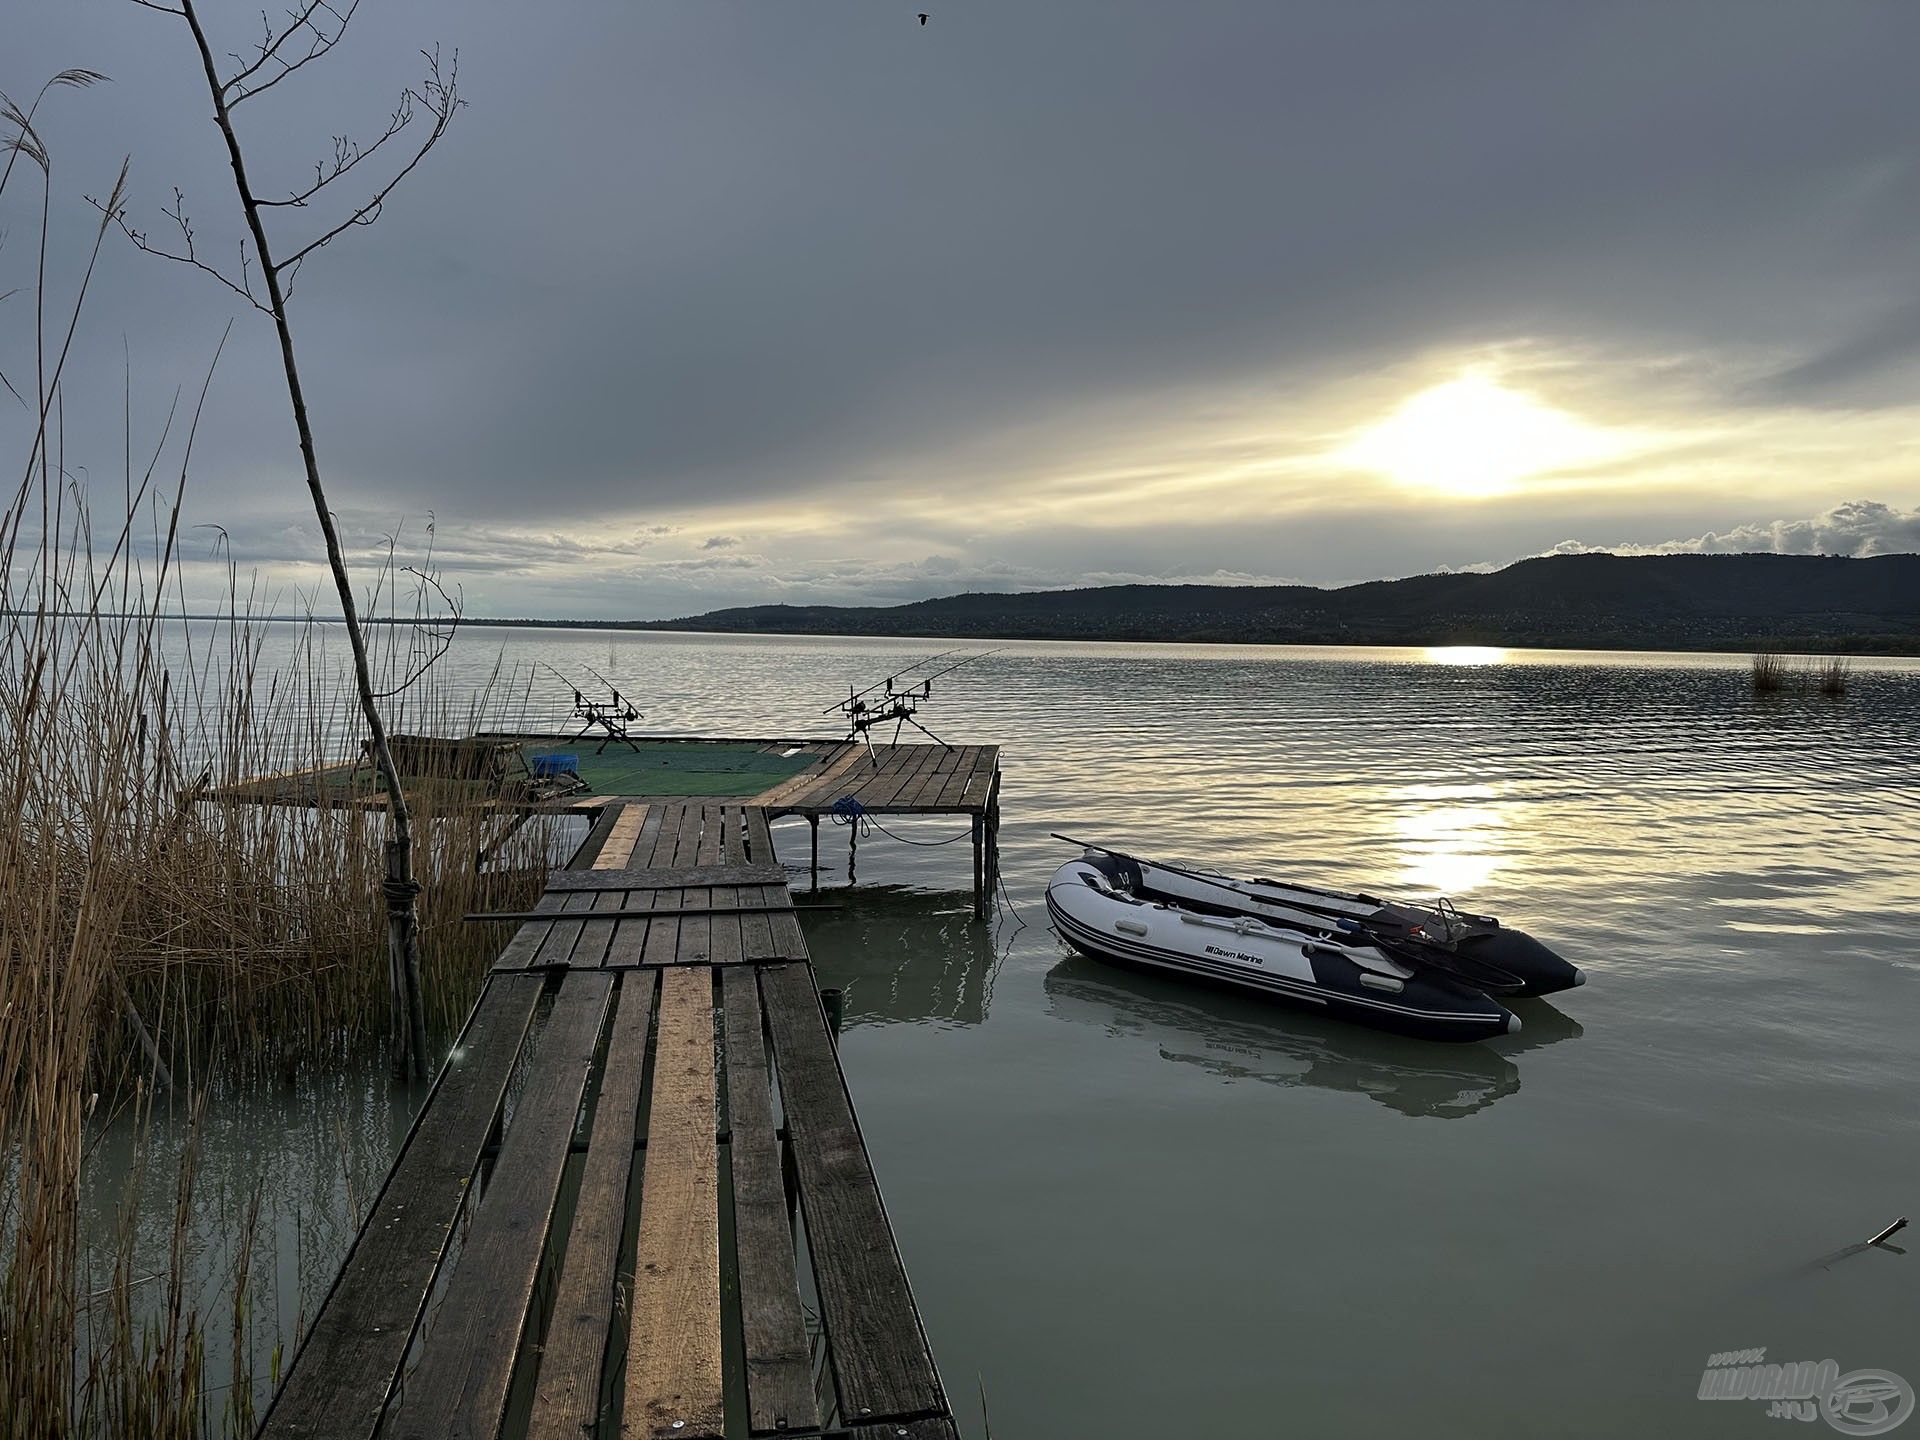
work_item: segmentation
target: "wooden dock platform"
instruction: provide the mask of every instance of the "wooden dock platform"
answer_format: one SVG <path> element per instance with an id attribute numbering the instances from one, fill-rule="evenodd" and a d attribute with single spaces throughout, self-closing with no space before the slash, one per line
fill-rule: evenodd
<path id="1" fill-rule="evenodd" d="M 984 917 L 998 881 L 997 865 L 1001 775 L 999 747 L 864 743 L 844 740 L 634 736 L 628 749 L 592 736 L 485 732 L 452 743 L 518 747 L 529 756 L 556 749 L 577 755 L 588 790 L 553 797 L 521 783 L 435 776 L 436 799 L 500 810 L 509 825 L 525 814 L 554 813 L 596 816 L 617 803 L 729 802 L 764 811 L 768 819 L 800 815 L 810 822 L 809 863 L 815 885 L 819 874 L 819 825 L 822 817 L 952 814 L 967 817 L 972 829 L 975 912 Z M 281 806 L 383 808 L 386 800 L 369 763 L 363 758 L 251 778 L 205 792 L 206 800 Z M 641 764 L 632 756 L 676 756 L 680 763 Z M 703 753 L 714 757 L 702 768 Z"/>
<path id="2" fill-rule="evenodd" d="M 263 1422 L 262 1437 L 694 1440 L 698 1437 L 831 1436 L 846 1440 L 958 1440 L 858 1126 L 782 868 L 772 854 L 768 807 L 676 800 L 603 804 L 593 830 L 507 944 Z"/>

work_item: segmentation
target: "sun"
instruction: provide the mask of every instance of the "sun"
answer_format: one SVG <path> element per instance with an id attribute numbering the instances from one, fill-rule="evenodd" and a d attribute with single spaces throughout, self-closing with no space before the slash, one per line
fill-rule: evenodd
<path id="1" fill-rule="evenodd" d="M 1358 468 L 1374 471 L 1407 488 L 1462 499 L 1486 498 L 1510 493 L 1530 478 L 1615 458 L 1629 448 L 1621 437 L 1480 373 L 1469 373 L 1411 396 L 1389 415 L 1356 435 L 1335 457 Z"/>

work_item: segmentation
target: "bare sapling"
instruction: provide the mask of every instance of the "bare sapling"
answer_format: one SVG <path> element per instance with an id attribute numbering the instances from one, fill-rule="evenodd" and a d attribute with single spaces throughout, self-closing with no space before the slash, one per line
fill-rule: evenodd
<path id="1" fill-rule="evenodd" d="M 263 196 L 251 177 L 235 117 L 239 109 L 327 54 L 342 40 L 360 0 L 301 0 L 277 26 L 270 22 L 248 52 L 230 55 L 224 75 L 193 0 L 132 0 L 183 22 L 193 41 L 228 159 L 245 228 L 236 271 L 206 257 L 178 189 L 166 214 L 173 228 L 164 241 L 129 224 L 117 201 L 108 212 L 136 247 L 206 273 L 271 318 L 276 332 L 304 473 L 345 625 L 369 748 L 385 788 L 389 830 L 383 891 L 387 910 L 395 1076 L 425 1078 L 428 1068 L 417 920 L 413 818 L 389 741 L 348 566 L 323 481 L 295 352 L 288 302 L 301 268 L 312 255 L 350 230 L 373 224 L 396 189 L 443 136 L 462 102 L 457 95 L 457 56 L 443 69 L 437 50 L 424 52 L 426 76 L 404 91 L 378 137 L 364 143 L 335 136 L 330 157 L 316 164 L 310 181 L 279 196 Z M 269 213 L 301 217 L 326 212 L 331 217 L 292 239 L 267 222 Z"/>

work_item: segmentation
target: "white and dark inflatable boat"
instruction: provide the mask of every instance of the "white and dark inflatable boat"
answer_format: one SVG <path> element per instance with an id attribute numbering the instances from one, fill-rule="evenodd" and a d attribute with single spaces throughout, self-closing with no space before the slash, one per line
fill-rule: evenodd
<path id="1" fill-rule="evenodd" d="M 1145 859 L 1058 835 L 1088 851 L 1092 860 L 1110 873 L 1117 886 L 1143 899 L 1160 900 L 1202 913 L 1256 916 L 1288 926 L 1344 936 L 1363 934 L 1413 953 L 1416 963 L 1444 971 L 1471 987 L 1500 996 L 1541 997 L 1585 984 L 1585 973 L 1524 931 L 1503 926 L 1496 917 L 1462 913 L 1445 900 L 1426 906 L 1268 879 L 1242 880 L 1211 871 Z"/>
<path id="2" fill-rule="evenodd" d="M 1215 913 L 1168 899 L 1132 892 L 1124 863 L 1109 852 L 1091 850 L 1057 869 L 1047 887 L 1047 906 L 1055 928 L 1070 945 L 1093 958 L 1161 970 L 1258 992 L 1350 1021 L 1421 1038 L 1452 1041 L 1482 1040 L 1519 1031 L 1520 1020 L 1486 994 L 1439 968 L 1409 962 L 1409 948 L 1360 932 L 1297 926 L 1269 916 Z"/>

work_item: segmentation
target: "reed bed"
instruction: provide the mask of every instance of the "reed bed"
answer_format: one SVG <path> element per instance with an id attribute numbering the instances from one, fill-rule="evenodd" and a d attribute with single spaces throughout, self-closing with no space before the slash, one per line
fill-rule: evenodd
<path id="1" fill-rule="evenodd" d="M 1789 671 L 1784 657 L 1776 653 L 1761 653 L 1753 656 L 1751 663 L 1751 685 L 1754 692 L 1760 694 L 1779 693 L 1788 687 Z"/>
<path id="2" fill-rule="evenodd" d="M 183 1257 L 169 1257 L 165 1285 L 131 1296 L 129 1256 L 104 1296 L 78 1294 L 74 1220 L 93 1132 L 161 1091 L 190 1108 L 214 1079 L 282 1080 L 384 1042 L 388 998 L 381 879 L 383 813 L 360 808 L 263 806 L 209 798 L 250 775 L 338 760 L 354 714 L 351 692 L 330 668 L 323 626 L 307 626 L 287 666 L 261 673 L 262 625 L 242 611 L 212 623 L 163 621 L 155 609 L 59 615 L 39 596 L 0 617 L 0 773 L 11 792 L 0 816 L 0 1147 L 14 1179 L 0 1205 L 6 1282 L 0 1292 L 0 1393 L 27 1434 L 203 1434 L 222 1413 L 203 1386 L 205 1317 L 186 1301 Z M 422 824 L 422 959 L 431 1020 L 444 1036 L 467 1012 L 500 933 L 460 921 L 467 910 L 527 908 L 541 890 L 551 826 L 534 822 L 501 844 L 507 818 L 455 786 L 426 787 L 414 798 Z M 400 706 L 415 730 L 459 734 L 494 693 L 452 697 L 427 674 Z M 27 586 L 73 594 L 96 588 L 87 554 L 72 547 L 51 570 L 36 563 Z M 192 1206 L 191 1146 L 176 1181 L 182 1230 Z M 226 1282 L 237 1304 L 248 1288 L 244 1269 Z M 499 859 L 482 870 L 475 856 L 493 846 Z M 0 569 L 11 580 L 18 555 L 6 555 Z"/>
<path id="3" fill-rule="evenodd" d="M 0 273 L 0 303 L 31 306 L 30 323 L 1 332 L 0 358 L 19 443 L 0 518 L 0 951 L 0 1433 L 34 1437 L 247 1434 L 253 1422 L 249 1267 L 259 1196 L 239 1197 L 244 1236 L 218 1285 L 196 1271 L 185 1240 L 198 1207 L 192 1142 L 172 1175 L 144 1178 L 175 1193 L 168 1254 L 140 1253 L 129 1218 L 101 1286 L 79 1219 L 94 1149 L 109 1124 L 140 1126 L 160 1102 L 195 1124 L 215 1081 L 284 1080 L 382 1042 L 389 997 L 380 886 L 383 815 L 366 809 L 265 807 L 217 800 L 220 788 L 246 777 L 350 757 L 360 732 L 341 645 L 323 622 L 299 627 L 282 657 L 268 663 L 266 600 L 228 568 L 217 620 L 180 619 L 207 599 L 186 585 L 179 542 L 197 407 L 191 394 L 139 449 L 128 417 L 101 454 L 70 455 L 67 375 L 106 219 L 76 248 L 50 223 L 51 162 L 28 110 L 3 102 L 0 125 L 13 128 L 0 190 L 28 175 L 31 211 L 4 228 L 39 237 L 19 279 Z M 502 844 L 503 816 L 450 785 L 413 795 L 426 840 L 420 865 L 424 986 L 443 1037 L 471 1004 L 499 930 L 459 922 L 465 910 L 526 908 L 538 893 L 552 832 L 536 822 Z M 395 729 L 458 735 L 482 717 L 507 720 L 526 693 L 499 672 L 462 691 L 422 664 L 421 631 L 391 625 L 378 647 Z M 374 610 L 404 619 L 429 596 L 407 596 L 392 565 L 372 578 Z M 234 1374 L 209 1384 L 209 1327 L 231 1327 Z M 65 310 L 52 303 L 64 260 L 72 274 Z M 119 1206 L 130 1218 L 139 1195 L 130 1185 Z M 57 83 L 92 84 L 88 71 Z"/>
<path id="4" fill-rule="evenodd" d="M 1797 667 L 1790 666 L 1785 657 L 1774 652 L 1753 655 L 1751 665 L 1751 685 L 1755 694 L 1776 694 L 1792 691 L 1803 693 L 1815 692 L 1829 696 L 1844 696 L 1848 691 L 1852 675 L 1852 662 L 1844 657 L 1832 657 L 1822 660 L 1809 659 Z"/>

